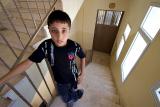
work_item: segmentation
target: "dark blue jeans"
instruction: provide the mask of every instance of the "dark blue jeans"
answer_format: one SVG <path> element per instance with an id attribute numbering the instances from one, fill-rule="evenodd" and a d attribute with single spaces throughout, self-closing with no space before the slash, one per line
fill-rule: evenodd
<path id="1" fill-rule="evenodd" d="M 67 103 L 76 101 L 78 99 L 77 90 L 76 92 L 77 86 L 69 84 L 57 84 L 57 89 L 58 93 L 61 97 L 64 102 Z"/>

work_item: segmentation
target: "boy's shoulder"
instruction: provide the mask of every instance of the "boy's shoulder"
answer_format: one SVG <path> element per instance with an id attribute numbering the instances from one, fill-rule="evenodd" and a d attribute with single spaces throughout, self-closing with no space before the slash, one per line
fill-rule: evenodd
<path id="1" fill-rule="evenodd" d="M 68 39 L 67 42 L 68 46 L 73 46 L 77 47 L 80 46 L 78 42 L 77 44 L 77 42 L 70 39 Z"/>

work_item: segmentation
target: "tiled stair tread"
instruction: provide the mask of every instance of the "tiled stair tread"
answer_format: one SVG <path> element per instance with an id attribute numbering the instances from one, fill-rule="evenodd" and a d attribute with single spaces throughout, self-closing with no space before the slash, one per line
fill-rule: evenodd
<path id="1" fill-rule="evenodd" d="M 12 20 L 12 18 L 20 19 L 21 18 L 18 12 L 9 12 L 9 16 Z M 29 19 L 27 20 L 32 20 L 32 17 L 30 13 L 21 13 L 23 19 L 25 20 Z M 33 17 L 35 21 L 40 21 L 41 20 L 39 14 L 33 14 Z M 7 17 L 5 13 L 0 11 L 1 17 L 0 19 L 5 20 L 7 19 Z M 45 13 L 41 13 L 42 20 L 44 18 L 46 14 Z"/>
<path id="2" fill-rule="evenodd" d="M 6 31 L 0 31 L 1 35 L 2 33 L 3 35 L 7 40 L 8 42 L 9 40 L 9 44 L 16 48 L 20 49 L 24 49 L 23 48 L 18 38 L 17 34 L 13 31 L 9 30 L 4 30 Z M 28 35 L 24 33 L 18 32 L 19 35 L 21 40 L 23 43 L 23 45 L 26 45 L 27 44 L 29 40 L 29 36 Z M 32 42 L 31 42 L 30 46 L 34 46 L 32 45 L 43 39 L 45 37 L 38 34 Z M 0 43 L 4 43 L 3 44 L 5 43 L 6 44 L 0 35 Z M 32 49 L 28 49 L 28 51 L 30 50 Z"/>
<path id="3" fill-rule="evenodd" d="M 4 50 L 0 53 L 0 57 L 11 67 L 15 62 L 16 60 L 16 58 L 10 50 L 6 45 L 0 43 L 0 50 Z M 22 50 L 14 48 L 14 49 L 18 56 L 19 55 L 21 55 L 19 54 L 23 51 Z M 27 51 L 24 55 L 23 59 L 25 58 L 29 58 L 27 57 L 32 53 Z M 33 52 L 33 51 L 32 50 L 32 52 Z"/>
<path id="4" fill-rule="evenodd" d="M 27 30 L 26 29 L 24 26 L 18 26 L 18 25 L 14 26 L 15 28 L 19 32 L 25 33 L 28 34 L 28 32 L 29 32 L 30 36 L 32 36 L 35 33 L 36 29 L 32 27 L 32 28 L 30 27 L 27 28 Z M 3 24 L 3 27 L 7 28 L 8 30 L 11 30 L 14 31 L 13 27 L 11 25 L 8 25 L 7 24 L 5 25 L 5 24 Z M 43 34 L 43 32 L 41 31 L 39 32 L 39 34 Z M 29 31 L 27 32 L 27 31 Z"/>
<path id="5" fill-rule="evenodd" d="M 24 26 L 24 25 L 21 19 L 19 18 L 11 18 L 12 22 L 15 26 Z M 24 22 L 26 26 L 31 28 L 35 28 L 35 26 L 33 20 L 29 19 L 25 19 Z M 5 24 L 9 24 L 8 19 L 1 17 L 0 20 L 2 20 L 4 21 L 0 23 L 4 25 Z M 35 20 L 36 26 L 39 26 L 41 22 L 40 20 Z"/>
<path id="6" fill-rule="evenodd" d="M 12 101 L 12 100 L 5 98 L 0 98 L 0 107 L 8 107 Z"/>
<path id="7" fill-rule="evenodd" d="M 20 12 L 27 13 L 31 12 L 28 10 L 30 9 L 32 13 L 32 14 L 45 13 L 47 12 L 45 11 L 49 11 L 49 8 L 47 7 L 43 8 L 45 7 L 41 8 L 37 9 L 38 8 L 30 8 L 26 7 L 28 8 L 20 7 L 19 10 L 20 8 Z M 17 9 L 15 8 L 6 8 L 11 12 L 17 12 Z M 38 10 L 39 10 L 39 11 L 38 12 Z"/>
<path id="8" fill-rule="evenodd" d="M 37 2 L 37 4 L 36 4 L 35 0 L 34 2 L 29 2 L 28 1 L 29 5 L 30 8 L 35 8 L 36 9 L 38 5 L 39 10 L 40 9 L 44 9 L 44 4 L 46 9 L 47 7 L 47 10 L 50 6 L 51 5 L 47 2 Z M 27 3 L 27 2 L 21 2 L 19 3 L 19 7 L 21 7 L 28 8 Z M 54 2 L 49 2 L 52 4 Z"/>
<path id="9" fill-rule="evenodd" d="M 25 19 L 32 19 L 31 14 L 29 13 L 21 13 L 21 14 L 24 20 Z M 16 13 L 11 13 L 10 17 L 11 16 L 15 18 L 20 18 L 19 13 L 15 12 Z M 34 19 L 39 20 L 40 19 L 39 14 L 33 14 Z M 45 14 L 43 13 L 41 13 L 41 17 L 44 18 L 45 16 Z"/>
<path id="10" fill-rule="evenodd" d="M 44 8 L 43 5 L 44 4 L 46 8 L 49 8 L 50 6 L 51 5 L 47 2 L 49 1 L 43 2 L 38 2 L 40 1 L 34 2 L 36 1 L 29 1 L 31 0 L 27 1 L 18 1 L 20 0 L 16 1 L 16 5 L 19 7 L 23 7 L 28 8 L 27 3 L 28 2 L 29 3 L 29 7 L 32 8 L 37 8 L 38 5 L 38 8 Z M 5 6 L 15 8 L 14 2 L 13 1 L 9 3 Z M 52 4 L 55 2 L 51 1 L 50 3 Z M 37 3 L 37 4 L 36 5 L 36 3 Z"/>

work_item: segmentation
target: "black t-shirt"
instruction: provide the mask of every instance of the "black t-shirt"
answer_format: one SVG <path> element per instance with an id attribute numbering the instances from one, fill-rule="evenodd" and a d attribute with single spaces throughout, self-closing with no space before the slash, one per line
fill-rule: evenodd
<path id="1" fill-rule="evenodd" d="M 80 58 L 84 58 L 85 56 L 85 55 L 82 49 L 79 44 L 73 41 L 68 39 L 67 42 L 66 46 L 61 47 L 57 47 L 53 41 L 51 40 L 53 39 L 48 39 L 41 43 L 39 47 L 35 50 L 29 58 L 29 60 L 30 60 L 37 63 L 41 62 L 44 58 L 47 58 L 51 66 L 54 76 L 55 79 L 57 83 L 65 84 L 72 83 L 76 81 L 77 81 L 78 71 L 77 66 L 75 60 L 76 56 L 78 56 Z"/>

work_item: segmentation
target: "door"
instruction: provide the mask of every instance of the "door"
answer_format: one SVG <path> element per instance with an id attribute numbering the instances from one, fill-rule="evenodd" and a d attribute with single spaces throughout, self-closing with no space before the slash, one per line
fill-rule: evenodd
<path id="1" fill-rule="evenodd" d="M 124 11 L 120 11 L 104 10 L 98 10 L 97 15 L 96 23 L 95 28 L 94 37 L 93 46 L 93 50 L 104 52 L 110 54 L 115 40 L 116 36 L 117 35 L 121 20 L 122 20 L 123 12 Z"/>

